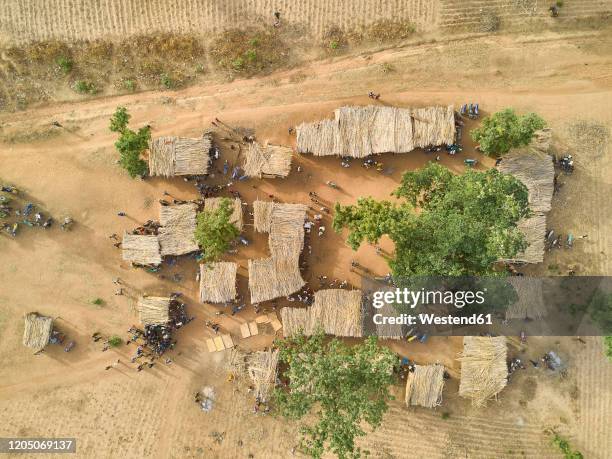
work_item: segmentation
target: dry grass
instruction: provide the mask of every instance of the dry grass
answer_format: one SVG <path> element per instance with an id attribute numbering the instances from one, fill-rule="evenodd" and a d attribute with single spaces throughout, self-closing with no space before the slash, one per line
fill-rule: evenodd
<path id="1" fill-rule="evenodd" d="M 377 21 L 365 28 L 363 32 L 364 39 L 380 43 L 399 40 L 404 40 L 410 38 L 415 32 L 415 26 L 407 21 L 396 21 L 387 19 Z"/>
<path id="2" fill-rule="evenodd" d="M 266 73 L 283 66 L 287 63 L 288 49 L 275 29 L 259 29 L 252 28 L 244 30 L 234 29 L 223 32 L 212 44 L 210 50 L 211 58 L 218 67 L 226 71 L 231 75 L 240 75 L 249 76 L 260 73 Z"/>

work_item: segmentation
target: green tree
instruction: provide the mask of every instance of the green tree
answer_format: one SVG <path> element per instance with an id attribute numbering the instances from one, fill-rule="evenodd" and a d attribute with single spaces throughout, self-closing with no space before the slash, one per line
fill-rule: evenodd
<path id="1" fill-rule="evenodd" d="M 240 233 L 238 229 L 230 220 L 233 210 L 233 204 L 231 200 L 227 198 L 222 198 L 217 209 L 210 211 L 205 210 L 197 214 L 197 221 L 195 233 L 195 238 L 202 249 L 205 261 L 213 261 L 219 259 L 220 256 L 228 250 L 230 242 L 237 237 Z"/>
<path id="2" fill-rule="evenodd" d="M 289 379 L 288 388 L 277 388 L 273 395 L 280 414 L 291 419 L 299 420 L 309 414 L 315 414 L 316 422 L 301 427 L 301 448 L 313 458 L 319 458 L 327 451 L 342 459 L 361 457 L 363 452 L 355 444 L 356 437 L 366 435 L 362 427 L 364 421 L 372 428 L 378 427 L 392 397 L 388 388 L 394 381 L 393 368 L 397 361 L 396 355 L 387 348 L 379 346 L 375 337 L 369 337 L 362 343 L 350 347 L 336 339 L 326 342 L 323 334 L 320 330 L 314 336 L 306 337 L 302 334 L 276 342 L 280 350 L 279 361 L 287 367 L 282 377 Z"/>
<path id="3" fill-rule="evenodd" d="M 498 259 L 511 258 L 527 247 L 524 237 L 515 224 L 529 214 L 526 187 L 514 177 L 500 173 L 496 170 L 481 172 L 470 170 L 461 175 L 454 175 L 439 164 L 430 163 L 425 169 L 405 173 L 400 186 L 393 194 L 406 200 L 396 205 L 387 201 L 378 202 L 370 198 L 358 200 L 357 205 L 347 206 L 337 205 L 333 226 L 336 232 L 345 227 L 351 230 L 347 241 L 355 250 L 364 239 L 376 243 L 382 234 L 387 234 L 395 244 L 395 255 L 388 260 L 395 277 L 430 276 L 496 275 L 494 264 Z"/>
<path id="4" fill-rule="evenodd" d="M 512 148 L 527 145 L 531 140 L 535 131 L 543 128 L 546 124 L 544 120 L 535 113 L 531 113 L 520 116 L 516 115 L 513 109 L 507 108 L 488 117 L 484 118 L 480 127 L 473 130 L 471 134 L 473 139 L 480 144 L 480 148 L 482 152 L 490 156 L 498 157 L 506 153 Z"/>
<path id="5" fill-rule="evenodd" d="M 113 132 L 120 133 L 118 140 L 114 143 L 120 155 L 119 162 L 120 166 L 124 168 L 132 178 L 138 177 L 142 177 L 147 174 L 148 168 L 147 164 L 141 157 L 142 153 L 147 149 L 151 138 L 150 126 L 140 127 L 137 132 L 128 128 L 128 124 L 131 117 L 125 107 L 118 107 L 111 118 L 109 128 Z"/>

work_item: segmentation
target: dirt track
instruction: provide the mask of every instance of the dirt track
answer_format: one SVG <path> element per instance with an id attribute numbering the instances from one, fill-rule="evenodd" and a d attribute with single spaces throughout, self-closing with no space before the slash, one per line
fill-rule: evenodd
<path id="1" fill-rule="evenodd" d="M 177 93 L 150 93 L 53 106 L 0 118 L 2 178 L 19 186 L 54 215 L 72 214 L 78 223 L 73 233 L 26 231 L 15 240 L 1 236 L 0 293 L 0 412 L 6 421 L 0 427 L 0 435 L 78 436 L 81 457 L 99 457 L 102 450 L 110 457 L 248 457 L 288 457 L 297 427 L 284 421 L 252 416 L 249 404 L 232 391 L 239 386 L 226 383 L 220 355 L 206 353 L 204 319 L 214 317 L 215 307 L 197 304 L 194 277 L 179 285 L 124 266 L 107 236 L 158 215 L 157 202 L 164 190 L 182 198 L 195 195 L 195 188 L 179 180 L 131 181 L 117 168 L 107 121 L 117 104 L 127 104 L 135 124 L 151 123 L 155 134 L 198 135 L 216 115 L 231 124 L 256 128 L 258 139 L 290 144 L 287 128 L 300 120 L 328 116 L 333 108 L 348 102 L 365 104 L 369 88 L 383 93 L 382 103 L 403 105 L 456 104 L 477 99 L 486 113 L 507 106 L 539 112 L 554 128 L 557 143 L 570 145 L 570 125 L 586 119 L 611 128 L 612 66 L 609 31 L 567 35 L 507 36 L 462 39 L 386 51 L 368 56 L 340 58 L 260 79 L 194 87 Z M 576 369 L 568 380 L 552 379 L 532 369 L 520 374 L 490 407 L 478 412 L 456 397 L 456 380 L 447 385 L 444 407 L 435 411 L 410 411 L 394 403 L 381 429 L 363 442 L 377 457 L 521 457 L 552 457 L 554 453 L 543 430 L 555 426 L 587 457 L 604 458 L 612 449 L 604 415 L 612 404 L 610 366 L 601 354 L 599 343 L 591 340 L 583 349 L 570 340 L 532 339 L 528 349 L 530 359 L 553 347 Z M 566 180 L 550 222 L 560 232 L 589 233 L 588 240 L 571 251 L 553 253 L 538 270 L 544 273 L 551 260 L 565 267 L 579 263 L 579 273 L 611 274 L 610 201 L 604 192 L 612 180 L 609 162 L 591 158 L 576 149 L 577 173 Z M 130 348 L 104 353 L 87 339 L 94 330 L 122 334 L 136 319 L 131 298 L 113 296 L 113 276 L 124 278 L 132 293 L 183 290 L 197 319 L 180 332 L 173 364 L 138 373 L 126 365 Z M 382 159 L 397 171 L 385 178 L 357 167 L 342 169 L 338 160 L 315 161 L 312 157 L 296 158 L 312 178 L 294 173 L 285 181 L 266 180 L 239 188 L 250 203 L 257 194 L 273 193 L 284 202 L 306 201 L 310 186 L 328 200 L 350 202 L 362 195 L 387 196 L 404 169 L 419 167 L 431 159 L 421 152 Z M 79 344 L 67 355 L 57 348 L 35 358 L 21 346 L 22 314 L 33 309 L 61 318 L 58 322 Z M 381 274 L 386 268 L 370 246 L 353 254 L 336 235 L 330 234 L 314 248 L 313 273 L 359 281 L 347 272 L 350 258 L 357 258 Z M 441 358 L 450 366 L 458 344 L 431 339 L 429 345 L 412 344 L 399 348 L 405 355 L 425 361 Z M 202 414 L 192 402 L 192 393 L 206 384 L 216 387 L 219 398 L 211 414 Z M 223 327 L 234 334 L 247 313 L 223 321 Z M 8 139 L 25 132 L 39 132 L 40 140 L 26 143 Z M 262 237 L 240 257 L 266 253 Z M 458 172 L 463 168 L 461 158 L 444 157 L 442 162 Z M 339 195 L 321 185 L 332 178 L 346 191 Z M 58 120 L 72 129 L 50 134 L 50 120 Z M 213 443 L 211 431 L 227 432 L 222 444 Z M 382 76 L 379 64 L 391 63 L 395 70 Z M 103 307 L 92 306 L 91 299 L 99 296 L 107 300 Z M 103 369 L 118 357 L 123 362 L 114 370 Z M 187 264 L 178 268 L 195 276 L 195 267 Z M 128 221 L 115 216 L 118 209 L 128 212 Z M 300 72 L 307 77 L 298 83 L 290 77 Z M 475 155 L 467 141 L 464 157 Z M 448 420 L 441 420 L 442 410 L 452 412 Z M 271 341 L 271 335 L 259 339 L 258 345 Z"/>

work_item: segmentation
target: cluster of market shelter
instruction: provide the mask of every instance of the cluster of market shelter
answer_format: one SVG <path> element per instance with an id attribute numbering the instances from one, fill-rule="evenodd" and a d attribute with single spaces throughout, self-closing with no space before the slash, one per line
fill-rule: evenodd
<path id="1" fill-rule="evenodd" d="M 456 140 L 456 114 L 453 107 L 404 108 L 381 106 L 342 107 L 335 110 L 333 119 L 304 123 L 296 127 L 297 153 L 318 156 L 330 155 L 360 158 L 383 153 L 408 153 L 418 148 L 453 144 Z M 248 261 L 249 289 L 252 303 L 258 303 L 293 294 L 306 285 L 299 270 L 299 259 L 304 243 L 304 224 L 307 209 L 306 205 L 259 201 L 253 202 L 255 231 L 269 233 L 269 257 Z M 546 213 L 550 210 L 553 192 L 554 166 L 548 152 L 551 136 L 550 130 L 541 130 L 527 149 L 507 155 L 498 167 L 500 171 L 514 175 L 528 187 L 532 215 L 519 223 L 529 245 L 525 251 L 506 263 L 538 263 L 543 260 Z M 364 337 L 362 292 L 358 290 L 329 289 L 316 292 L 313 305 L 307 308 L 284 308 L 280 311 L 285 337 L 301 330 L 308 335 L 321 326 L 327 334 L 345 337 Z M 143 266 L 159 265 L 165 256 L 185 255 L 200 250 L 194 238 L 198 206 L 193 203 L 161 206 L 158 234 L 124 234 L 122 247 L 124 260 Z M 472 398 L 477 405 L 496 395 L 505 385 L 507 378 L 505 337 L 465 337 L 460 394 Z M 180 176 L 200 176 L 208 174 L 213 137 L 206 132 L 200 139 L 161 137 L 151 141 L 149 155 L 149 174 L 167 177 Z M 261 145 L 250 139 L 242 167 L 246 176 L 254 178 L 286 177 L 290 173 L 293 150 L 285 146 Z M 232 302 L 236 297 L 237 263 L 222 261 L 200 264 L 200 301 L 214 303 Z M 406 403 L 432 407 L 440 403 L 443 383 L 443 367 L 418 365 L 408 378 Z M 271 323 L 276 333 L 282 326 L 274 314 L 243 326 L 242 337 L 258 334 L 258 323 Z M 210 351 L 234 347 L 231 335 L 223 335 L 209 341 Z M 239 230 L 243 227 L 242 204 L 236 197 L 232 219 Z M 215 209 L 222 198 L 209 198 L 204 201 L 204 209 Z M 375 332 L 382 337 L 399 338 L 393 330 L 380 329 Z M 143 299 L 139 308 L 144 310 Z"/>

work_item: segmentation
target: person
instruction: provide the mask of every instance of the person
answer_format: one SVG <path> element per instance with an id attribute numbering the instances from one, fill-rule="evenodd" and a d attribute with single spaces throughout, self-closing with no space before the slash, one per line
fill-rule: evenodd
<path id="1" fill-rule="evenodd" d="M 120 288 L 115 291 L 115 295 L 119 295 L 117 296 L 123 295 L 123 290 L 124 289 Z"/>
<path id="2" fill-rule="evenodd" d="M 128 215 L 125 212 L 121 211 L 116 214 L 121 217 L 124 217 Z"/>
<path id="3" fill-rule="evenodd" d="M 279 27 L 280 25 L 280 13 L 279 11 L 275 11 L 274 14 L 275 21 L 274 22 L 274 27 Z"/>
<path id="4" fill-rule="evenodd" d="M 559 15 L 559 9 L 557 5 L 553 5 L 549 7 L 549 10 L 551 17 L 558 17 Z"/>
<path id="5" fill-rule="evenodd" d="M 118 277 L 117 277 L 113 279 L 113 283 L 119 285 L 121 284 L 121 279 Z"/>
<path id="6" fill-rule="evenodd" d="M 59 122 L 54 120 L 55 121 L 52 121 L 51 125 L 57 127 L 61 127 L 59 128 L 64 127 Z"/>
<path id="7" fill-rule="evenodd" d="M 376 94 L 372 91 L 369 91 L 371 92 L 368 92 L 368 97 L 372 99 L 377 100 L 380 98 L 380 94 Z"/>

